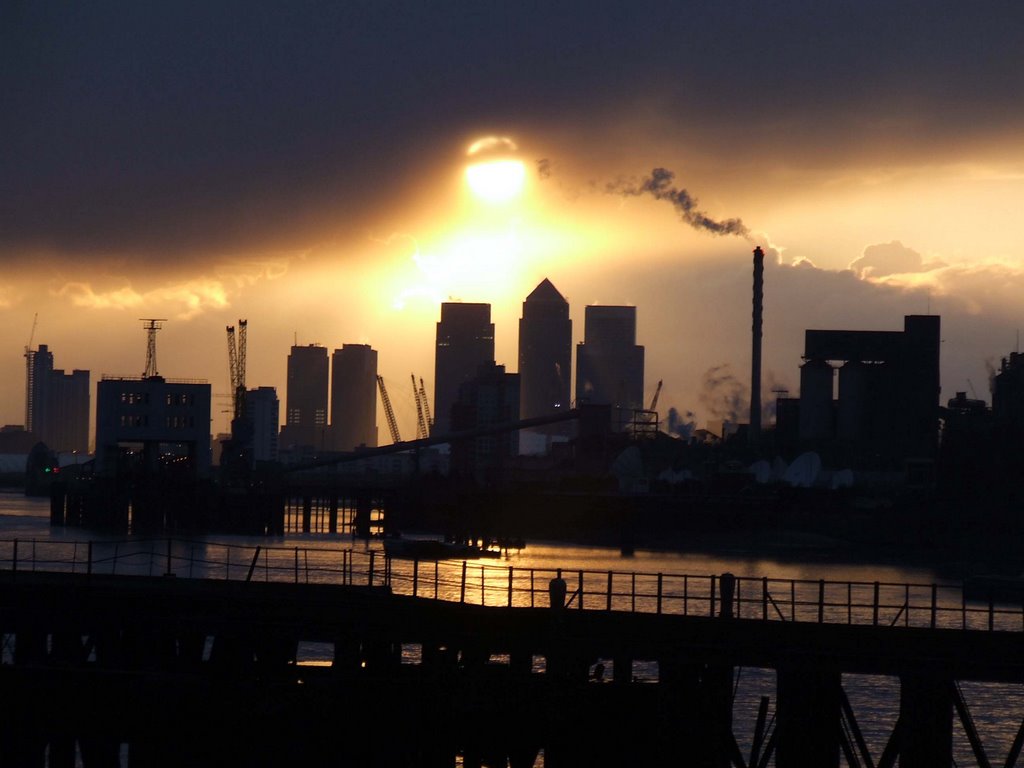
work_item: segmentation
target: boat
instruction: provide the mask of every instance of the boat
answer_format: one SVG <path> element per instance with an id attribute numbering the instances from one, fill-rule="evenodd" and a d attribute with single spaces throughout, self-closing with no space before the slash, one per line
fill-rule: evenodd
<path id="1" fill-rule="evenodd" d="M 472 544 L 445 541 L 433 539 L 415 539 L 399 537 L 384 538 L 383 548 L 387 555 L 409 559 L 428 560 L 461 559 L 500 558 L 502 554 L 502 548 L 489 546 L 483 547 Z"/>

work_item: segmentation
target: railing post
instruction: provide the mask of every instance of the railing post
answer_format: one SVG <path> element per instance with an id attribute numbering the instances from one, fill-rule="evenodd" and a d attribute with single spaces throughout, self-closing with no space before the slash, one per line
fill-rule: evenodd
<path id="1" fill-rule="evenodd" d="M 15 574 L 17 572 L 18 560 L 18 540 L 16 537 L 13 541 L 12 564 L 12 570 Z"/>
<path id="2" fill-rule="evenodd" d="M 439 581 L 439 563 L 435 559 L 434 566 L 434 600 L 438 599 Z"/>
<path id="3" fill-rule="evenodd" d="M 825 581 L 821 578 L 819 581 L 818 610 L 818 623 L 823 623 L 824 619 L 825 586 Z"/>
<path id="4" fill-rule="evenodd" d="M 634 571 L 631 575 L 631 612 L 636 612 L 636 575 Z"/>
<path id="5" fill-rule="evenodd" d="M 662 601 L 663 579 L 663 574 L 659 572 L 657 575 L 657 585 L 656 608 L 656 613 L 660 615 L 662 611 Z"/>
<path id="6" fill-rule="evenodd" d="M 709 614 L 711 617 L 715 617 L 716 603 L 716 586 L 717 582 L 715 574 L 710 577 L 710 594 L 709 599 L 710 607 Z"/>
<path id="7" fill-rule="evenodd" d="M 460 598 L 460 603 L 465 603 L 466 583 L 467 563 L 465 560 L 462 562 L 461 575 Z"/>
<path id="8" fill-rule="evenodd" d="M 873 626 L 878 626 L 879 612 L 880 588 L 879 582 L 875 581 L 873 585 Z"/>
<path id="9" fill-rule="evenodd" d="M 767 621 L 768 617 L 768 599 L 769 595 L 768 582 L 768 577 L 762 577 L 762 620 Z"/>
<path id="10" fill-rule="evenodd" d="M 532 567 L 530 570 L 530 604 L 531 608 L 535 607 L 535 571 Z"/>
<path id="11" fill-rule="evenodd" d="M 297 585 L 299 582 L 299 548 L 296 546 L 294 549 L 294 581 Z"/>
<path id="12" fill-rule="evenodd" d="M 720 617 L 726 619 L 730 619 L 738 614 L 737 602 L 738 586 L 737 580 L 732 573 L 726 572 L 721 575 L 719 579 L 721 599 L 721 604 Z"/>
<path id="13" fill-rule="evenodd" d="M 612 609 L 613 580 L 613 572 L 609 569 L 607 580 L 607 599 L 606 610 L 611 611 Z"/>
<path id="14" fill-rule="evenodd" d="M 578 574 L 578 592 L 579 602 L 578 607 L 581 611 L 584 607 L 584 578 L 583 571 L 579 569 Z"/>
<path id="15" fill-rule="evenodd" d="M 480 578 L 481 600 L 481 604 L 482 606 L 486 604 L 485 599 L 486 590 L 485 583 L 485 568 L 482 564 L 480 567 Z"/>
<path id="16" fill-rule="evenodd" d="M 932 629 L 936 628 L 937 620 L 937 585 L 933 583 L 931 586 L 931 616 L 930 625 Z"/>
<path id="17" fill-rule="evenodd" d="M 507 602 L 508 607 L 512 607 L 513 601 L 513 575 L 514 567 L 509 567 L 508 570 Z"/>
<path id="18" fill-rule="evenodd" d="M 418 578 L 419 562 L 418 558 L 415 558 L 413 564 L 413 596 L 416 597 L 418 593 Z"/>
<path id="19" fill-rule="evenodd" d="M 988 627 L 989 631 L 992 631 L 994 627 L 994 595 L 991 589 L 989 593 L 988 612 Z"/>
<path id="20" fill-rule="evenodd" d="M 368 581 L 368 586 L 372 587 L 374 578 L 375 551 L 371 550 L 369 554 Z"/>

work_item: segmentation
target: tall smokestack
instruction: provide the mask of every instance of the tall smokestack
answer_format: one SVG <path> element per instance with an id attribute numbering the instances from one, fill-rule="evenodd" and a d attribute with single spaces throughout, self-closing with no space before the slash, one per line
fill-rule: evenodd
<path id="1" fill-rule="evenodd" d="M 752 336 L 752 358 L 749 437 L 751 445 L 756 445 L 760 442 L 761 420 L 761 352 L 763 309 L 763 283 L 764 253 L 759 245 L 753 252 L 753 313 Z"/>

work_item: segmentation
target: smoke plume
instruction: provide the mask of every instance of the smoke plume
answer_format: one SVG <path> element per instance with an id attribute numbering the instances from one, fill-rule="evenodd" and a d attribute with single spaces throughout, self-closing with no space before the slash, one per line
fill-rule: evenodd
<path id="1" fill-rule="evenodd" d="M 691 437 L 696 427 L 696 417 L 693 412 L 688 410 L 683 415 L 674 407 L 670 407 L 668 413 L 666 421 L 666 429 L 668 434 L 677 436 L 685 440 Z"/>
<path id="2" fill-rule="evenodd" d="M 666 168 L 654 168 L 649 176 L 638 182 L 623 180 L 607 183 L 606 192 L 626 196 L 636 196 L 649 195 L 658 200 L 670 202 L 682 220 L 694 228 L 719 235 L 734 235 L 750 239 L 749 231 L 739 218 L 732 218 L 719 221 L 713 219 L 697 208 L 698 201 L 685 189 L 677 188 L 673 182 L 675 174 Z"/>
<path id="3" fill-rule="evenodd" d="M 703 375 L 699 401 L 711 418 L 735 423 L 739 423 L 749 402 L 749 386 L 738 380 L 732 372 L 730 365 L 726 364 L 711 367 Z"/>

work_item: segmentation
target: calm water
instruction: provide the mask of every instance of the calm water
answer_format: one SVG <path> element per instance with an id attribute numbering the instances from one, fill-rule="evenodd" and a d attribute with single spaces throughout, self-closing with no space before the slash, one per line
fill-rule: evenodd
<path id="1" fill-rule="evenodd" d="M 667 574 L 716 575 L 728 572 L 740 577 L 871 582 L 919 583 L 947 582 L 948 564 L 912 565 L 841 562 L 814 555 L 759 556 L 741 551 L 706 554 L 641 551 L 625 557 L 615 548 L 579 546 L 549 542 L 528 542 L 526 547 L 492 563 L 521 569 L 663 573 Z M 965 683 L 961 687 L 992 764 L 1003 764 L 1024 715 L 1024 686 Z M 27 499 L 19 493 L 0 493 L 0 539 L 20 539 L 23 553 L 33 540 L 41 547 L 47 542 L 104 542 L 124 538 L 96 535 L 83 530 L 50 528 L 48 499 Z M 846 675 L 843 683 L 876 762 L 880 755 L 898 714 L 898 682 L 893 678 Z M 774 710 L 774 673 L 769 670 L 743 668 L 735 670 L 735 732 L 743 753 L 748 754 L 760 696 L 769 695 Z M 217 535 L 195 540 L 244 547 L 306 547 L 340 549 L 354 544 L 349 536 L 299 534 L 273 538 Z M 960 766 L 976 764 L 961 724 L 954 718 L 956 764 Z M 328 649 L 304 648 L 307 663 L 321 663 Z M 657 673 L 639 663 L 633 673 L 640 679 Z M 379 549 L 379 543 L 353 545 Z M 603 660 L 608 672 L 612 672 L 612 660 Z"/>

